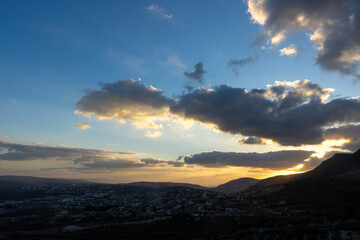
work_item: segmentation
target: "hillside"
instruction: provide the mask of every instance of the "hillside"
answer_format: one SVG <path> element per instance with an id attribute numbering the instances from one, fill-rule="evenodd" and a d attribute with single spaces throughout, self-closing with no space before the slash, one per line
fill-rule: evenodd
<path id="1" fill-rule="evenodd" d="M 3 175 L 5 176 L 0 176 L 0 187 L 11 186 L 21 186 L 25 185 L 30 186 L 34 186 L 44 184 L 80 184 L 91 183 L 83 180 L 73 179 L 68 179 L 50 178 L 46 178 L 27 176 Z"/>
<path id="2" fill-rule="evenodd" d="M 324 178 L 345 177 L 360 178 L 360 149 L 356 153 L 337 153 L 329 159 L 322 162 L 319 166 L 312 170 L 301 174 L 286 175 L 278 176 L 273 177 L 261 180 L 253 186 L 248 189 L 252 190 L 260 188 L 265 188 L 288 183 L 293 181 L 310 178 Z"/>
<path id="3" fill-rule="evenodd" d="M 250 178 L 241 178 L 233 180 L 232 180 L 226 183 L 220 185 L 214 188 L 211 188 L 211 191 L 212 190 L 224 193 L 233 193 L 240 192 L 251 186 L 255 184 L 259 181 L 258 179 Z"/>
<path id="4" fill-rule="evenodd" d="M 268 199 L 280 199 L 285 200 L 295 205 L 300 205 L 304 206 L 309 205 L 321 207 L 336 207 L 348 204 L 360 205 L 360 150 L 352 154 L 336 154 L 329 159 L 323 162 L 316 168 L 308 172 L 302 174 L 283 176 L 279 176 L 262 180 L 245 190 L 248 192 L 255 191 L 266 193 Z"/>

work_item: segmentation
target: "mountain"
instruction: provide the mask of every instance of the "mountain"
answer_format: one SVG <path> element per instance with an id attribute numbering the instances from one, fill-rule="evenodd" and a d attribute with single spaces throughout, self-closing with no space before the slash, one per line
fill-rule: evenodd
<path id="1" fill-rule="evenodd" d="M 244 190 L 247 192 L 253 191 L 262 192 L 269 198 L 285 200 L 294 204 L 298 204 L 304 206 L 308 205 L 320 207 L 337 207 L 349 204 L 360 205 L 360 150 L 354 153 L 338 153 L 329 159 L 322 162 L 319 166 L 312 170 L 305 173 L 285 176 L 279 176 L 261 180 L 256 184 Z"/>
<path id="2" fill-rule="evenodd" d="M 276 176 L 260 180 L 255 184 L 250 186 L 244 190 L 249 191 L 261 189 L 272 187 L 288 183 L 297 179 L 301 178 L 301 174 L 294 174 L 290 175 L 284 175 Z"/>
<path id="3" fill-rule="evenodd" d="M 241 178 L 233 180 L 232 180 L 226 183 L 220 185 L 210 189 L 218 192 L 227 193 L 233 193 L 240 192 L 251 186 L 255 184 L 259 181 L 258 179 L 250 178 Z"/>
<path id="4" fill-rule="evenodd" d="M 33 197 L 44 197 L 46 193 L 41 192 L 41 185 L 49 185 L 56 186 L 54 185 L 73 184 L 90 184 L 92 183 L 81 180 L 60 179 L 54 178 L 45 178 L 26 176 L 20 176 L 7 175 L 3 176 L 0 176 L 0 200 L 22 200 L 27 199 Z M 34 190 L 26 190 L 28 186 Z"/>
<path id="5" fill-rule="evenodd" d="M 73 179 L 75 180 L 67 179 L 50 178 L 46 178 L 27 176 L 21 176 L 7 175 L 3 175 L 5 176 L 0 176 L 0 188 L 5 188 L 17 186 L 25 186 L 23 185 L 30 186 L 34 186 L 44 184 L 81 184 L 90 183 L 90 182 L 79 180 Z"/>
<path id="6" fill-rule="evenodd" d="M 317 180 L 343 177 L 358 179 L 360 180 L 360 149 L 356 153 L 337 153 L 329 159 L 322 162 L 319 166 L 312 170 L 301 174 L 285 175 L 277 176 L 264 179 L 260 181 L 254 185 L 249 187 L 247 190 L 253 190 L 281 185 L 296 181 L 308 179 Z"/>
<path id="7" fill-rule="evenodd" d="M 322 178 L 347 177 L 360 179 L 360 148 L 358 151 L 352 154 L 350 153 L 338 153 L 334 155 L 334 156 L 327 160 L 322 162 L 319 166 L 312 170 L 303 174 L 302 178 L 319 178 L 324 177 Z"/>

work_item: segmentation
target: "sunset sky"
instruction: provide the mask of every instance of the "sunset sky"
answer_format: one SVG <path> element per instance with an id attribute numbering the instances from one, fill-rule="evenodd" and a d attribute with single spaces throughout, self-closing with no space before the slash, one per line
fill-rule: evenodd
<path id="1" fill-rule="evenodd" d="M 360 145 L 360 2 L 356 0 L 323 0 L 315 1 L 293 0 L 194 0 L 84 1 L 2 0 L 0 7 L 0 175 L 22 175 L 65 178 L 79 178 L 93 181 L 119 183 L 139 181 L 161 181 L 182 182 L 213 186 L 241 177 L 261 178 L 310 170 L 336 152 L 358 150 Z"/>

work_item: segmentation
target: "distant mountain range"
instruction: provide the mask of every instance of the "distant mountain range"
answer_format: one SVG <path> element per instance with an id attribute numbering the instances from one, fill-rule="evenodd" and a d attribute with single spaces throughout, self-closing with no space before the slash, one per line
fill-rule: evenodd
<path id="1" fill-rule="evenodd" d="M 185 183 L 163 182 L 137 182 L 122 184 L 118 184 L 120 185 L 136 187 L 151 188 L 161 188 L 182 187 L 195 189 L 215 191 L 225 193 L 232 193 L 239 192 L 246 189 L 248 187 L 257 183 L 259 180 L 251 178 L 241 178 L 219 185 L 218 187 L 208 188 L 200 185 Z M 3 176 L 0 176 L 0 189 L 7 189 L 15 187 L 28 186 L 34 186 L 44 184 L 96 184 L 98 183 L 88 181 L 67 179 L 49 178 L 45 178 L 26 176 L 20 176 L 7 175 Z"/>
<path id="2" fill-rule="evenodd" d="M 319 166 L 312 170 L 301 174 L 287 175 L 277 176 L 261 180 L 250 178 L 242 178 L 236 179 L 212 188 L 209 188 L 198 185 L 185 183 L 159 182 L 136 182 L 121 185 L 140 187 L 159 188 L 178 187 L 184 187 L 196 189 L 216 191 L 224 193 L 234 193 L 244 191 L 255 191 L 268 188 L 275 188 L 283 185 L 283 191 L 298 191 L 294 187 L 302 189 L 303 193 L 310 189 L 320 190 L 325 189 L 329 190 L 334 189 L 353 192 L 359 190 L 360 194 L 360 166 L 360 150 L 354 153 L 338 153 L 329 159 L 322 162 Z M 91 182 L 80 180 L 59 179 L 55 178 L 43 178 L 24 176 L 0 176 L 0 189 L 8 188 L 16 186 L 27 185 L 52 184 L 95 184 Z"/>
<path id="3" fill-rule="evenodd" d="M 25 185 L 30 186 L 34 186 L 42 184 L 81 184 L 90 183 L 90 182 L 82 180 L 72 179 L 74 180 L 68 179 L 50 178 L 46 178 L 27 176 L 21 176 L 7 175 L 3 175 L 5 176 L 0 176 L 0 188 L 3 188 L 7 186 L 21 186 Z"/>

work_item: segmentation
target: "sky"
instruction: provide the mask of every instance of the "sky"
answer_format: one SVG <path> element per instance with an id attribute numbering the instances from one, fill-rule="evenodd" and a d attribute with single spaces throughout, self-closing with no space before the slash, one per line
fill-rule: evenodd
<path id="1" fill-rule="evenodd" d="M 360 74 L 360 3 L 355 0 L 326 0 L 313 1 L 291 0 L 190 0 L 86 1 L 21 1 L 0 0 L 0 135 L 0 175 L 24 175 L 44 177 L 77 178 L 101 182 L 122 183 L 138 181 L 159 181 L 182 182 L 213 186 L 241 177 L 265 178 L 270 176 L 308 171 L 336 152 L 352 152 L 360 148 Z"/>

